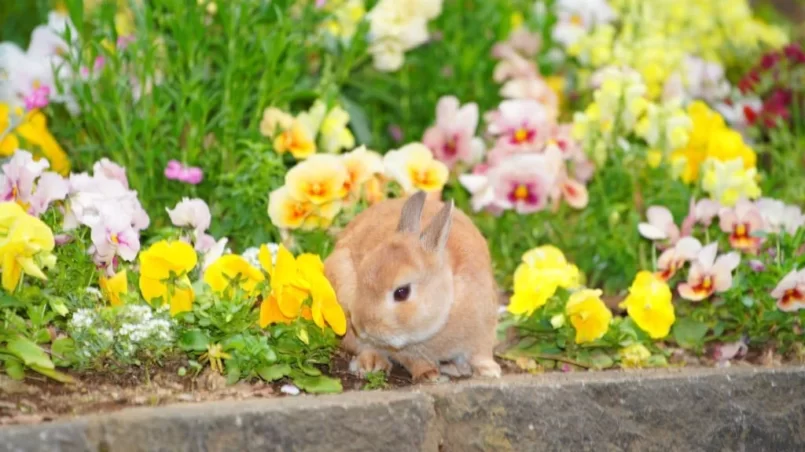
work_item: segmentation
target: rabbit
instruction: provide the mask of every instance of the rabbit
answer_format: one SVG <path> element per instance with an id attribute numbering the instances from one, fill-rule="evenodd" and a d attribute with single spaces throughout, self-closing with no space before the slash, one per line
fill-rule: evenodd
<path id="1" fill-rule="evenodd" d="M 468 217 L 454 206 L 452 200 L 446 203 L 426 199 L 425 192 L 420 191 L 406 199 L 390 199 L 374 205 L 357 215 L 340 234 L 333 251 L 325 260 L 325 272 L 348 319 L 348 327 L 341 346 L 355 357 L 349 366 L 361 375 L 375 371 L 391 371 L 392 360 L 406 368 L 416 382 L 437 380 L 442 373 L 454 376 L 476 374 L 483 377 L 499 378 L 502 370 L 494 359 L 498 305 L 498 297 L 486 240 Z M 430 221 L 420 233 L 420 220 Z"/>

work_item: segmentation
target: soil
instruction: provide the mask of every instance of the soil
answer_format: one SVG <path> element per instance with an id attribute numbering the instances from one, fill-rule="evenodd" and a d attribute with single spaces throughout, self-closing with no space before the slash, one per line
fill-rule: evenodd
<path id="1" fill-rule="evenodd" d="M 32 373 L 23 381 L 15 381 L 0 373 L 0 425 L 31 424 L 59 420 L 81 415 L 106 413 L 139 406 L 154 406 L 179 403 L 258 398 L 287 397 L 281 388 L 290 381 L 248 383 L 242 382 L 228 387 L 224 377 L 207 369 L 198 376 L 180 376 L 178 370 L 184 363 L 177 359 L 149 372 L 139 369 L 118 373 L 70 373 L 77 381 L 73 384 L 62 384 Z M 367 382 L 349 372 L 349 357 L 339 350 L 328 373 L 341 379 L 344 391 L 367 390 Z M 746 366 L 777 366 L 782 364 L 782 359 L 767 352 L 748 355 L 741 361 L 733 361 L 731 365 Z M 385 389 L 405 388 L 413 384 L 410 377 L 404 369 L 395 367 L 387 378 Z M 694 358 L 686 355 L 671 359 L 672 366 L 683 360 L 688 367 L 713 366 L 712 360 Z M 508 375 L 525 372 L 516 364 L 510 361 L 499 360 L 504 373 Z M 585 370 L 564 364 L 561 370 L 566 371 Z"/>

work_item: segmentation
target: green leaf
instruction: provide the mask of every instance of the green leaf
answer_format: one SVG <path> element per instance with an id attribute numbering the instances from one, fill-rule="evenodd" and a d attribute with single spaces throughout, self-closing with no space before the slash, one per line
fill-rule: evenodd
<path id="1" fill-rule="evenodd" d="M 588 362 L 590 363 L 591 367 L 598 369 L 603 369 L 611 367 L 615 364 L 614 360 L 607 354 L 599 351 L 591 354 Z"/>
<path id="2" fill-rule="evenodd" d="M 178 342 L 180 347 L 185 351 L 206 351 L 209 345 L 209 339 L 204 332 L 197 330 L 189 330 L 182 333 Z"/>
<path id="3" fill-rule="evenodd" d="M 684 348 L 694 348 L 700 346 L 709 328 L 706 324 L 689 318 L 681 318 L 673 325 L 672 333 L 677 344 Z"/>
<path id="4" fill-rule="evenodd" d="M 30 368 L 35 371 L 50 378 L 63 383 L 74 383 L 75 381 L 72 377 L 66 374 L 53 369 L 44 368 L 33 364 Z"/>
<path id="5" fill-rule="evenodd" d="M 350 117 L 349 124 L 354 132 L 358 143 L 369 146 L 372 142 L 372 134 L 366 114 L 360 106 L 343 95 L 340 98 L 340 102 L 343 106 L 344 110 L 348 113 Z"/>
<path id="6" fill-rule="evenodd" d="M 302 363 L 304 364 L 299 364 L 299 367 L 301 371 L 310 376 L 318 376 L 322 374 L 320 370 L 317 368 L 306 363 Z"/>
<path id="7" fill-rule="evenodd" d="M 15 359 L 6 359 L 4 366 L 4 370 L 9 377 L 15 380 L 20 380 L 24 379 L 25 374 L 25 370 L 24 366 L 22 362 Z"/>
<path id="8" fill-rule="evenodd" d="M 49 330 L 45 328 L 40 328 L 34 335 L 34 342 L 37 344 L 41 344 L 50 342 L 51 336 Z"/>
<path id="9" fill-rule="evenodd" d="M 69 311 L 67 307 L 63 298 L 51 297 L 49 299 L 49 303 L 54 312 L 63 317 L 67 315 Z"/>
<path id="10" fill-rule="evenodd" d="M 226 368 L 227 372 L 227 384 L 232 385 L 236 383 L 240 380 L 241 374 L 240 368 L 235 365 L 231 364 L 227 364 Z"/>
<path id="11" fill-rule="evenodd" d="M 343 391 L 343 388 L 340 380 L 322 375 L 317 376 L 301 375 L 297 375 L 293 377 L 293 383 L 301 389 L 310 393 L 339 393 Z"/>
<path id="12" fill-rule="evenodd" d="M 14 308 L 23 307 L 26 305 L 22 301 L 10 295 L 6 294 L 2 294 L 0 297 L 0 308 Z"/>
<path id="13" fill-rule="evenodd" d="M 70 365 L 72 361 L 72 358 L 75 352 L 75 344 L 72 338 L 63 337 L 54 340 L 51 346 L 51 354 L 55 365 L 64 367 Z"/>
<path id="14" fill-rule="evenodd" d="M 38 346 L 33 342 L 26 338 L 19 336 L 10 340 L 7 345 L 7 349 L 13 354 L 21 359 L 25 365 L 29 367 L 36 366 L 46 369 L 53 369 L 54 365 L 47 354 Z"/>
<path id="15" fill-rule="evenodd" d="M 291 373 L 291 367 L 287 364 L 274 364 L 276 365 L 264 366 L 256 370 L 260 377 L 267 381 L 274 381 L 284 377 Z"/>

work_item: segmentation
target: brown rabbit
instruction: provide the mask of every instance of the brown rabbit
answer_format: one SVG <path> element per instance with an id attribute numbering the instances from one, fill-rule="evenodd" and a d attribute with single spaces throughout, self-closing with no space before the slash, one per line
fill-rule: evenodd
<path id="1" fill-rule="evenodd" d="M 360 373 L 391 369 L 391 359 L 403 365 L 416 381 L 437 379 L 441 372 L 465 374 L 474 373 L 487 377 L 499 377 L 502 371 L 493 357 L 497 319 L 497 293 L 486 241 L 468 217 L 460 211 L 454 212 L 453 202 L 426 201 L 426 193 L 420 192 L 406 199 L 392 199 L 372 206 L 355 217 L 342 233 L 333 252 L 325 261 L 325 270 L 347 315 L 349 327 L 342 343 L 343 348 L 356 356 L 351 367 Z M 421 219 L 430 222 L 420 233 Z"/>

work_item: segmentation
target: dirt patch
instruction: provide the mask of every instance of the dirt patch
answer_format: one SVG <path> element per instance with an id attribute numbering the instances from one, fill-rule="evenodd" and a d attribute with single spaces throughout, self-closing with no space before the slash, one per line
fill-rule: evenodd
<path id="1" fill-rule="evenodd" d="M 178 403 L 281 397 L 288 397 L 280 388 L 291 382 L 285 380 L 273 383 L 267 383 L 260 381 L 242 382 L 228 387 L 224 377 L 207 369 L 197 376 L 180 376 L 178 370 L 187 363 L 181 360 L 164 362 L 162 367 L 148 371 L 140 367 L 123 372 L 84 373 L 69 372 L 76 380 L 75 384 L 65 385 L 32 373 L 25 381 L 17 382 L 0 373 L 0 425 L 23 424 L 33 424 L 84 415 L 112 412 L 131 407 L 144 406 L 155 406 Z M 341 379 L 345 391 L 367 390 L 369 382 L 349 372 L 349 357 L 340 350 L 334 357 L 330 369 L 323 369 L 327 374 Z M 734 361 L 731 365 L 774 367 L 793 360 L 784 360 L 768 351 L 749 353 L 742 361 Z M 382 389 L 396 389 L 413 385 L 409 374 L 404 369 L 395 366 Z M 671 358 L 671 366 L 702 367 L 712 367 L 716 363 L 706 358 L 695 358 L 685 353 Z M 498 360 L 505 375 L 526 373 L 511 361 Z M 565 371 L 585 371 L 579 368 L 565 366 L 559 368 Z M 538 373 L 545 371 L 541 369 L 532 372 Z"/>

